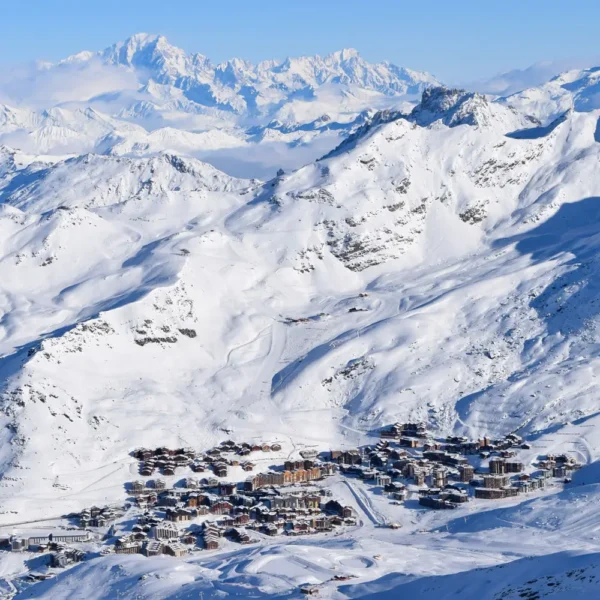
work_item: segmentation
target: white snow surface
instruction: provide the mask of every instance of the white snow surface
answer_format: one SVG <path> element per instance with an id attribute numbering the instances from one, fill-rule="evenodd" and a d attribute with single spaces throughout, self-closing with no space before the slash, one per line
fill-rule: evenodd
<path id="1" fill-rule="evenodd" d="M 280 441 L 283 456 L 296 456 L 300 449 L 349 448 L 375 439 L 377 429 L 398 420 L 425 420 L 436 435 L 496 436 L 516 431 L 533 442 L 521 456 L 529 466 L 541 453 L 566 451 L 586 465 L 569 485 L 552 487 L 539 494 L 495 502 L 475 501 L 454 511 L 430 511 L 395 505 L 360 482 L 334 479 L 327 485 L 359 512 L 359 527 L 302 539 L 277 538 L 183 558 L 127 556 L 98 557 L 21 592 L 17 598 L 215 598 L 297 598 L 302 584 L 317 584 L 322 598 L 590 598 L 598 594 L 599 413 L 600 337 L 598 294 L 600 200 L 598 110 L 593 103 L 594 70 L 567 74 L 521 96 L 496 101 L 479 94 L 433 87 L 415 108 L 371 111 L 324 158 L 267 181 L 235 178 L 196 158 L 190 150 L 203 145 L 255 147 L 235 129 L 146 128 L 135 120 L 82 106 L 5 108 L 0 117 L 0 324 L 1 444 L 0 527 L 18 534 L 25 521 L 53 519 L 90 505 L 123 502 L 123 485 L 137 476 L 137 462 L 128 454 L 137 446 L 190 446 L 203 450 L 224 439 Z M 150 69 L 154 79 L 142 83 L 186 104 L 206 84 L 222 112 L 245 113 L 239 85 L 304 80 L 307 85 L 359 85 L 362 101 L 407 92 L 398 81 L 433 81 L 383 64 L 367 73 L 356 52 L 253 66 L 238 60 L 214 67 L 201 55 L 187 56 L 158 37 L 136 36 L 102 53 L 83 53 L 49 69 L 85 68 L 92 62 L 118 69 Z M 24 571 L 28 558 L 1 557 L 0 576 L 8 578 Z M 275 93 L 266 83 L 255 109 L 261 115 Z M 267 129 L 283 137 L 298 134 L 283 119 Z M 315 117 L 286 98 L 287 115 Z M 391 521 L 402 523 L 400 531 L 379 526 Z M 214 106 L 199 116 L 217 119 Z M 332 581 L 339 574 L 355 576 L 346 582 Z"/>

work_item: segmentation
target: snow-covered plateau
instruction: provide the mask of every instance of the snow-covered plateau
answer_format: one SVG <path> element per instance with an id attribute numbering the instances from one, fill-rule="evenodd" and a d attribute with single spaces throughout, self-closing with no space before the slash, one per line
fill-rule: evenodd
<path id="1" fill-rule="evenodd" d="M 252 64 L 237 59 L 215 66 L 204 55 L 187 55 L 161 37 L 140 34 L 99 53 L 83 52 L 55 65 L 42 64 L 0 82 L 0 256 L 0 542 L 80 530 L 72 516 L 91 506 L 120 506 L 115 522 L 89 527 L 89 538 L 75 544 L 85 557 L 64 567 L 48 567 L 49 553 L 0 549 L 0 598 L 69 600 L 241 598 L 424 599 L 575 600 L 600 596 L 600 279 L 600 106 L 597 101 L 598 69 L 570 71 L 540 86 L 501 99 L 441 86 L 432 76 L 387 64 L 370 65 L 354 51 Z M 525 493 L 493 500 L 475 496 L 467 481 L 469 501 L 441 511 L 418 504 L 426 485 L 395 473 L 406 498 L 393 501 L 382 482 L 339 471 L 319 482 L 319 493 L 351 508 L 355 521 L 309 535 L 255 534 L 250 545 L 228 539 L 213 550 L 189 544 L 182 556 L 115 553 L 114 538 L 131 535 L 142 512 L 130 496 L 132 481 L 156 479 L 142 476 L 134 449 L 188 448 L 202 454 L 228 439 L 249 445 L 252 476 L 306 456 L 375 446 L 384 428 L 396 423 L 424 423 L 432 450 L 449 440 L 501 440 L 510 433 L 522 440 L 501 457 L 520 462 Z M 465 453 L 477 480 L 487 475 L 500 446 L 483 441 L 480 452 Z M 526 487 L 549 454 L 581 467 L 566 475 L 555 465 L 539 489 Z M 245 482 L 244 464 L 230 458 L 228 475 L 218 481 Z M 402 450 L 397 439 L 386 451 L 410 462 L 421 449 Z M 179 479 L 193 475 L 187 462 L 165 485 L 180 491 Z M 181 532 L 211 519 L 198 513 L 193 523 L 178 523 Z M 257 446 L 275 444 L 268 455 Z"/>

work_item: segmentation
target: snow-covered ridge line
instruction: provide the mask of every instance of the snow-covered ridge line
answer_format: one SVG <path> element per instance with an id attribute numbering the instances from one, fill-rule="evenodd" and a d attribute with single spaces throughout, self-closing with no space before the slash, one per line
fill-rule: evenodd
<path id="1" fill-rule="evenodd" d="M 346 49 L 324 56 L 305 56 L 297 58 L 287 58 L 283 61 L 269 60 L 256 64 L 236 58 L 214 66 L 203 54 L 187 54 L 177 47 L 170 45 L 164 36 L 143 34 L 137 34 L 94 55 L 86 54 L 66 59 L 69 63 L 89 60 L 93 56 L 98 56 L 106 63 L 148 70 L 156 81 L 191 90 L 195 84 L 207 84 L 240 89 L 245 86 L 257 85 L 293 89 L 330 83 L 359 85 L 363 88 L 390 94 L 418 93 L 427 85 L 436 84 L 435 78 L 428 74 L 396 66 L 387 62 L 372 64 L 364 60 L 355 49 Z"/>

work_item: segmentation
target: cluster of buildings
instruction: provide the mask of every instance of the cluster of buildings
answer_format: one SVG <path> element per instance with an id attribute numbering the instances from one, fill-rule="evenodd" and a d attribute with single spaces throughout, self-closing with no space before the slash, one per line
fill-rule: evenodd
<path id="1" fill-rule="evenodd" d="M 244 490 L 251 491 L 270 486 L 285 486 L 310 482 L 319 480 L 325 477 L 332 476 L 335 472 L 335 465 L 328 463 L 316 464 L 313 460 L 307 459 L 300 461 L 286 461 L 283 471 L 270 471 L 252 476 L 248 477 L 244 483 Z"/>
<path id="2" fill-rule="evenodd" d="M 77 515 L 79 524 L 82 529 L 86 529 L 89 527 L 96 527 L 101 528 L 111 524 L 124 513 L 121 507 L 115 507 L 111 506 L 103 507 L 92 506 L 91 508 L 85 509 Z"/>
<path id="3" fill-rule="evenodd" d="M 525 465 L 517 457 L 517 449 L 530 449 L 520 436 L 513 434 L 494 440 L 486 436 L 475 441 L 463 437 L 451 436 L 443 442 L 430 439 L 425 423 L 396 423 L 381 432 L 381 439 L 376 445 L 353 449 L 331 451 L 329 458 L 331 463 L 337 463 L 342 473 L 356 476 L 381 488 L 392 500 L 401 502 L 407 498 L 408 486 L 419 496 L 419 505 L 437 509 L 455 508 L 468 501 L 471 497 L 488 500 L 506 498 L 544 488 L 550 478 L 568 479 L 572 470 L 579 466 L 573 459 L 563 455 L 546 457 L 538 463 L 539 470 L 531 474 L 525 472 Z"/>
<path id="4" fill-rule="evenodd" d="M 0 538 L 0 548 L 14 552 L 34 552 L 42 554 L 49 553 L 49 566 L 56 568 L 64 568 L 71 564 L 79 562 L 86 558 L 86 553 L 69 545 L 92 541 L 92 536 L 89 531 L 75 530 L 59 530 L 50 533 L 42 533 L 25 537 L 14 535 L 8 537 Z"/>
<path id="5" fill-rule="evenodd" d="M 360 448 L 332 451 L 319 457 L 315 451 L 303 451 L 298 459 L 290 459 L 266 472 L 252 473 L 239 483 L 226 481 L 229 467 L 238 466 L 251 473 L 255 468 L 254 463 L 240 459 L 254 452 L 273 452 L 281 449 L 278 444 L 238 444 L 228 440 L 200 455 L 190 448 L 137 449 L 134 454 L 139 461 L 141 478 L 127 484 L 126 490 L 137 509 L 137 521 L 125 531 L 119 531 L 119 521 L 128 507 L 92 507 L 77 514 L 80 530 L 65 530 L 28 537 L 11 536 L 0 540 L 0 545 L 13 551 L 50 552 L 51 566 L 64 567 L 85 557 L 85 553 L 69 545 L 92 541 L 94 536 L 89 528 L 108 528 L 105 538 L 114 553 L 181 556 L 198 549 L 218 550 L 226 539 L 239 544 L 253 543 L 257 534 L 295 536 L 330 531 L 336 527 L 356 524 L 355 510 L 333 498 L 331 493 L 316 483 L 337 472 L 358 477 L 381 489 L 393 502 L 403 502 L 410 493 L 417 494 L 420 506 L 436 509 L 454 509 L 472 498 L 490 500 L 510 497 L 544 488 L 551 477 L 569 480 L 571 473 L 581 465 L 565 454 L 544 456 L 538 460 L 535 473 L 525 473 L 526 466 L 517 456 L 517 450 L 528 446 L 514 433 L 496 441 L 485 437 L 476 441 L 454 436 L 438 441 L 431 439 L 424 423 L 397 423 L 383 431 L 377 444 Z M 193 474 L 173 484 L 164 478 L 181 467 L 187 467 Z M 158 470 L 163 476 L 149 479 Z"/>
<path id="6" fill-rule="evenodd" d="M 251 471 L 255 465 L 249 461 L 241 459 L 257 452 L 264 453 L 281 451 L 280 443 L 266 444 L 237 443 L 227 440 L 199 455 L 193 448 L 183 448 L 171 449 L 164 447 L 160 447 L 153 449 L 140 448 L 133 451 L 132 455 L 140 461 L 140 475 L 148 477 L 154 475 L 157 470 L 165 476 L 171 476 L 176 474 L 178 468 L 189 467 L 195 472 L 203 472 L 211 469 L 217 477 L 227 477 L 229 466 L 241 466 L 244 470 Z"/>
<path id="7" fill-rule="evenodd" d="M 221 546 L 224 537 L 241 544 L 252 543 L 251 531 L 256 531 L 266 535 L 298 535 L 329 531 L 338 525 L 356 525 L 353 509 L 327 497 L 323 490 L 302 490 L 286 493 L 274 486 L 261 490 L 245 491 L 243 483 L 223 485 L 211 489 L 201 482 L 200 489 L 173 488 L 159 492 L 155 506 L 141 514 L 130 532 L 115 539 L 114 548 L 115 553 L 140 553 L 150 556 L 162 553 L 177 556 L 199 549 L 216 550 Z M 194 522 L 196 518 L 206 514 L 209 518 L 200 525 Z"/>
<path id="8" fill-rule="evenodd" d="M 77 549 L 69 547 L 63 544 L 56 544 L 53 551 L 50 556 L 50 566 L 57 568 L 64 568 L 74 563 L 80 562 L 85 559 L 86 553 Z"/>
<path id="9" fill-rule="evenodd" d="M 22 552 L 26 551 L 43 553 L 61 548 L 68 544 L 86 542 L 92 540 L 92 535 L 89 531 L 77 530 L 59 530 L 49 533 L 42 533 L 25 537 L 14 535 L 0 538 L 0 548 L 7 549 L 16 552 Z"/>
<path id="10" fill-rule="evenodd" d="M 567 482 L 569 482 L 573 471 L 579 469 L 582 465 L 574 460 L 576 459 L 565 454 L 561 454 L 555 455 L 551 454 L 538 461 L 537 465 L 548 477 L 550 472 L 554 478 L 562 478 Z"/>
<path id="11" fill-rule="evenodd" d="M 330 499 L 327 492 L 317 487 L 316 482 L 336 472 L 337 466 L 330 462 L 317 462 L 315 451 L 303 451 L 300 459 L 287 461 L 282 465 L 266 472 L 252 474 L 239 483 L 225 480 L 232 465 L 251 472 L 256 465 L 238 457 L 247 456 L 253 452 L 276 452 L 282 448 L 277 444 L 238 444 L 227 441 L 200 455 L 189 448 L 170 449 L 162 447 L 153 450 L 139 449 L 132 454 L 140 461 L 140 475 L 150 477 L 157 469 L 164 477 L 184 465 L 194 473 L 205 473 L 206 477 L 188 476 L 169 486 L 166 478 L 138 479 L 126 485 L 128 495 L 142 512 L 130 531 L 114 537 L 112 541 L 115 553 L 140 553 L 150 556 L 160 554 L 178 556 L 202 548 L 209 550 L 218 549 L 225 538 L 244 545 L 253 541 L 252 531 L 268 535 L 299 535 L 328 531 L 337 526 L 357 524 L 352 509 Z M 104 516 L 103 523 L 108 524 L 107 509 L 95 508 L 81 512 L 80 519 L 81 526 L 95 525 Z"/>

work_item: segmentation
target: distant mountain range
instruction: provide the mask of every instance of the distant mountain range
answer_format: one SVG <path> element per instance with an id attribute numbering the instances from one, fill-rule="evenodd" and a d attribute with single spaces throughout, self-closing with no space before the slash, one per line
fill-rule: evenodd
<path id="1" fill-rule="evenodd" d="M 55 64 L 41 63 L 0 82 L 0 143 L 31 153 L 59 156 L 84 152 L 144 157 L 166 149 L 205 160 L 235 176 L 269 178 L 279 169 L 295 169 L 328 153 L 373 119 L 378 110 L 409 114 L 424 91 L 441 85 L 432 75 L 385 62 L 373 64 L 363 59 L 356 50 L 346 49 L 323 57 L 317 56 L 265 61 L 255 64 L 237 58 L 215 65 L 202 54 L 187 54 L 158 35 L 138 34 L 98 52 L 81 52 Z M 550 122 L 568 109 L 589 110 L 597 105 L 597 71 L 570 71 L 541 86 L 496 101 L 540 122 Z M 426 101 L 421 107 L 420 124 L 428 119 Z M 451 119 L 461 121 L 460 110 Z"/>
<path id="2" fill-rule="evenodd" d="M 207 160 L 237 175 L 270 176 L 279 168 L 296 168 L 330 150 L 379 109 L 392 107 L 409 109 L 427 87 L 440 84 L 431 75 L 386 63 L 370 64 L 356 50 L 346 49 L 324 57 L 317 56 L 265 61 L 255 65 L 247 61 L 235 59 L 216 65 L 201 54 L 187 54 L 159 35 L 137 34 L 102 51 L 79 53 L 55 64 L 41 63 L 0 83 L 0 99 L 6 106 L 0 108 L 0 142 L 28 151 L 55 154 L 89 151 L 105 153 L 150 153 L 166 147 Z"/>
<path id="3" fill-rule="evenodd" d="M 318 56 L 291 58 L 281 61 L 270 60 L 255 64 L 236 58 L 214 66 L 206 56 L 199 54 L 187 55 L 184 51 L 169 44 L 165 37 L 139 33 L 96 54 L 84 53 L 67 59 L 67 63 L 82 63 L 97 59 L 106 64 L 134 69 L 141 84 L 147 85 L 152 82 L 182 90 L 184 97 L 195 104 L 248 115 L 263 115 L 271 113 L 276 106 L 295 99 L 311 100 L 316 89 L 327 84 L 353 86 L 391 96 L 419 95 L 425 87 L 439 83 L 431 75 L 396 66 L 387 62 L 375 64 L 368 63 L 354 49 L 347 49 L 322 57 Z"/>

